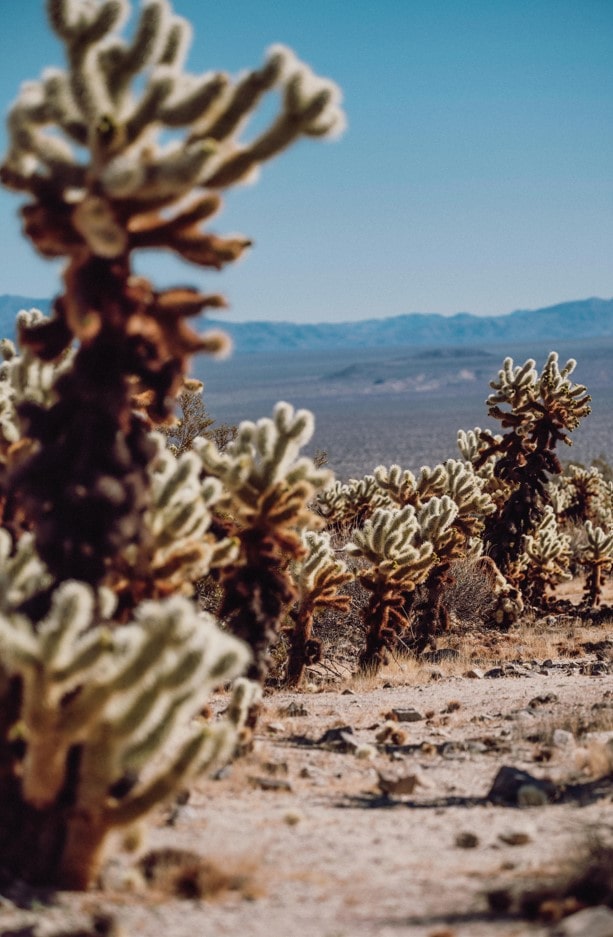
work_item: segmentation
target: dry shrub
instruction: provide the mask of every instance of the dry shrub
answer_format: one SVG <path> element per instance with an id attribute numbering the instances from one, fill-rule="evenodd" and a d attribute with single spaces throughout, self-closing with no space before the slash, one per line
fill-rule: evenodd
<path id="1" fill-rule="evenodd" d="M 491 620 L 499 600 L 489 578 L 484 575 L 482 567 L 471 558 L 462 558 L 451 564 L 450 573 L 451 583 L 445 587 L 443 600 L 452 618 L 460 629 L 482 627 Z"/>

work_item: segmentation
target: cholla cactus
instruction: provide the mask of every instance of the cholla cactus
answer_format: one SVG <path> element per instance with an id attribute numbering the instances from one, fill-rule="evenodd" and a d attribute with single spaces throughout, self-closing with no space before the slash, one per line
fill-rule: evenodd
<path id="1" fill-rule="evenodd" d="M 461 529 L 466 538 L 477 536 L 483 528 L 483 517 L 495 510 L 491 497 L 485 492 L 486 482 L 475 473 L 470 464 L 451 459 L 432 468 L 428 466 L 422 467 L 418 477 L 408 470 L 403 470 L 397 465 L 392 465 L 389 469 L 379 465 L 374 471 L 374 477 L 378 486 L 389 501 L 401 507 L 410 504 L 417 508 L 424 506 L 430 499 L 445 496 L 451 497 L 458 508 L 455 525 Z"/>
<path id="2" fill-rule="evenodd" d="M 588 519 L 584 526 L 587 539 L 587 544 L 582 548 L 580 563 L 588 569 L 584 592 L 583 603 L 589 607 L 600 605 L 603 582 L 606 575 L 613 567 L 613 528 L 604 529 L 595 525 Z"/>
<path id="3" fill-rule="evenodd" d="M 463 460 L 471 465 L 476 474 L 484 483 L 484 490 L 491 498 L 496 508 L 500 511 L 511 492 L 511 487 L 494 473 L 498 454 L 492 450 L 491 439 L 498 446 L 502 441 L 502 435 L 495 435 L 483 431 L 479 426 L 472 430 L 467 431 L 459 430 L 457 438 L 458 446 Z"/>
<path id="4" fill-rule="evenodd" d="M 420 526 L 414 507 L 408 505 L 398 510 L 379 508 L 360 530 L 356 531 L 345 549 L 349 554 L 366 560 L 369 565 L 356 576 L 371 594 L 366 614 L 367 635 L 366 646 L 360 657 L 360 668 L 365 671 L 376 671 L 387 660 L 387 652 L 395 647 L 399 637 L 410 627 L 411 595 L 419 583 L 425 580 L 435 561 L 433 543 L 420 541 Z"/>
<path id="5" fill-rule="evenodd" d="M 21 536 L 14 551 L 12 539 L 6 528 L 0 528 L 0 614 L 4 615 L 28 602 L 42 587 L 51 585 L 52 579 L 37 553 L 32 534 L 25 534 Z"/>
<path id="6" fill-rule="evenodd" d="M 159 291 L 132 270 L 132 253 L 142 248 L 167 249 L 200 266 L 217 269 L 239 257 L 250 243 L 245 237 L 220 238 L 201 229 L 221 205 L 221 193 L 299 137 L 332 135 L 343 126 L 337 88 L 315 76 L 283 47 L 272 49 L 262 67 L 232 82 L 225 74 L 192 76 L 182 72 L 191 30 L 164 0 L 145 0 L 131 42 L 118 32 L 129 10 L 128 0 L 46 0 L 51 25 L 67 49 L 67 70 L 45 70 L 40 80 L 26 83 L 9 115 L 9 148 L 0 172 L 3 183 L 27 196 L 22 216 L 26 233 L 43 256 L 65 258 L 64 289 L 48 322 L 21 321 L 20 346 L 45 362 L 55 362 L 73 346 L 71 365 L 54 376 L 51 394 L 14 402 L 21 435 L 30 451 L 10 466 L 1 494 L 14 498 L 25 526 L 31 525 L 39 561 L 32 557 L 31 542 L 0 540 L 8 584 L 0 617 L 0 641 L 4 663 L 0 676 L 0 865 L 32 880 L 84 886 L 93 877 L 108 830 L 131 823 L 233 744 L 234 728 L 189 727 L 209 688 L 229 680 L 245 666 L 249 652 L 180 596 L 137 604 L 128 624 L 106 621 L 113 592 L 99 585 L 123 574 L 141 573 L 144 556 L 153 566 L 141 591 L 158 595 L 178 586 L 180 572 L 212 565 L 230 545 L 206 542 L 210 509 L 220 491 L 216 481 L 200 481 L 200 465 L 193 455 L 168 465 L 149 425 L 169 418 L 193 352 L 221 350 L 228 345 L 219 335 L 199 336 L 186 323 L 187 318 L 224 304 L 222 297 L 183 287 Z M 292 446 L 303 437 L 309 420 L 279 411 L 268 480 L 267 503 L 253 506 L 290 545 L 309 516 L 305 501 L 323 479 L 304 460 L 292 465 Z M 267 90 L 281 91 L 281 113 L 251 143 L 241 144 L 239 133 Z M 230 714 L 245 717 L 254 701 L 245 684 Z M 45 572 L 32 595 L 32 572 L 37 561 Z M 259 475 L 247 465 L 241 495 Z M 0 407 L 5 434 L 11 421 L 6 400 Z M 24 598 L 12 608 L 11 590 Z"/>
<path id="7" fill-rule="evenodd" d="M 551 483 L 548 490 L 557 515 L 562 522 L 583 522 L 588 519 L 597 524 L 605 526 L 613 521 L 613 490 L 611 482 L 607 481 L 595 466 L 588 469 L 575 465 L 570 465 L 556 481 L 555 485 Z"/>
<path id="8" fill-rule="evenodd" d="M 337 481 L 318 494 L 315 504 L 315 509 L 324 518 L 329 529 L 334 529 L 345 534 L 353 526 L 361 526 L 373 513 L 378 507 L 393 507 L 393 501 L 386 496 L 374 475 L 367 475 L 360 479 L 351 479 L 345 484 Z"/>
<path id="9" fill-rule="evenodd" d="M 373 473 L 377 486 L 394 506 L 403 507 L 409 504 L 416 506 L 420 503 L 420 494 L 418 490 L 418 484 L 414 474 L 409 470 L 404 470 L 396 463 L 387 468 L 382 465 L 377 466 Z"/>
<path id="10" fill-rule="evenodd" d="M 444 464 L 446 479 L 444 494 L 452 499 L 458 510 L 454 523 L 455 528 L 459 530 L 467 542 L 472 538 L 477 538 L 481 536 L 486 518 L 495 511 L 495 504 L 488 490 L 486 481 L 477 474 L 469 463 L 449 459 Z"/>
<path id="11" fill-rule="evenodd" d="M 215 477 L 202 477 L 202 463 L 195 453 L 185 452 L 176 459 L 165 446 L 162 434 L 152 434 L 158 453 L 149 465 L 151 503 L 143 518 L 146 534 L 139 542 L 126 548 L 116 560 L 105 581 L 119 595 L 122 614 L 129 615 L 136 604 L 144 598 L 160 598 L 177 593 L 193 596 L 196 581 L 209 573 L 211 569 L 221 566 L 235 559 L 238 552 L 238 543 L 228 538 L 215 538 L 210 530 L 213 508 L 222 495 L 222 485 Z"/>
<path id="12" fill-rule="evenodd" d="M 165 248 L 200 266 L 218 268 L 240 256 L 250 243 L 245 237 L 217 237 L 200 228 L 220 207 L 222 193 L 301 136 L 333 136 L 344 124 L 336 85 L 318 78 L 287 49 L 274 46 L 261 67 L 234 81 L 223 73 L 192 76 L 182 71 L 191 31 L 186 21 L 173 15 L 168 0 L 147 0 L 131 41 L 124 40 L 119 31 L 129 9 L 127 0 L 46 0 L 51 25 L 66 48 L 67 70 L 47 69 L 39 80 L 25 83 L 9 115 L 9 147 L 1 172 L 2 182 L 30 198 L 22 213 L 26 232 L 43 256 L 67 258 L 64 295 L 56 299 L 49 324 L 21 327 L 20 340 L 45 360 L 53 360 L 76 338 L 80 344 L 71 370 L 55 382 L 56 401 L 50 408 L 32 404 L 19 408 L 24 434 L 43 444 L 8 481 L 29 518 L 44 517 L 36 529 L 38 549 L 58 580 L 75 576 L 96 585 L 104 577 L 109 560 L 138 537 L 148 502 L 146 471 L 154 452 L 146 440 L 146 426 L 130 409 L 134 382 L 150 394 L 146 411 L 156 423 L 166 419 L 194 351 L 219 351 L 225 344 L 219 336 L 198 336 L 185 321 L 208 307 L 224 305 L 221 297 L 181 287 L 157 292 L 149 282 L 132 274 L 131 254 L 142 248 Z M 241 143 L 240 132 L 268 91 L 281 91 L 280 113 L 251 143 Z M 176 142 L 161 142 L 170 128 Z M 78 455 L 70 441 L 79 440 Z"/>
<path id="13" fill-rule="evenodd" d="M 10 463 L 12 453 L 22 448 L 19 444 L 23 442 L 17 412 L 18 406 L 27 401 L 47 406 L 54 401 L 53 385 L 60 374 L 71 366 L 72 351 L 68 349 L 55 363 L 40 361 L 27 347 L 20 355 L 11 340 L 3 339 L 0 343 L 0 354 L 3 360 L 0 366 L 0 462 L 4 464 Z M 38 327 L 49 320 L 37 309 L 21 310 L 17 316 L 17 329 Z"/>
<path id="14" fill-rule="evenodd" d="M 374 476 L 384 495 L 400 506 L 410 504 L 417 508 L 422 539 L 432 542 L 436 558 L 426 580 L 413 603 L 413 623 L 409 637 L 405 642 L 414 652 L 419 653 L 449 626 L 449 618 L 444 604 L 443 587 L 451 581 L 449 570 L 454 559 L 473 553 L 479 545 L 485 517 L 496 509 L 492 500 L 485 490 L 485 481 L 476 474 L 469 463 L 453 460 L 449 460 L 432 468 L 423 466 L 417 479 L 411 472 L 394 465 L 389 470 L 381 466 L 375 469 Z"/>
<path id="15" fill-rule="evenodd" d="M 16 816 L 6 815 L 15 805 L 4 802 L 0 808 L 0 854 L 10 857 L 12 870 L 46 882 L 52 876 L 65 887 L 85 887 L 97 873 L 109 831 L 133 824 L 182 785 L 191 774 L 209 768 L 232 752 L 237 728 L 229 722 L 212 725 L 194 724 L 186 733 L 185 720 L 197 715 L 212 688 L 235 677 L 245 666 L 249 654 L 243 644 L 220 631 L 211 618 L 195 613 L 192 604 L 177 596 L 160 603 L 142 603 L 129 626 L 113 630 L 97 616 L 93 591 L 83 583 L 66 582 L 55 591 L 49 614 L 35 626 L 19 612 L 0 616 L 0 644 L 3 666 L 8 678 L 19 676 L 22 689 L 19 719 L 12 731 L 25 748 L 18 779 L 24 809 Z M 42 819 L 34 844 L 30 839 L 31 829 L 18 827 L 31 809 Z M 142 772 L 164 750 L 168 757 L 152 771 Z"/>
<path id="16" fill-rule="evenodd" d="M 351 597 L 338 591 L 354 578 L 342 560 L 338 559 L 331 545 L 329 533 L 324 532 L 304 531 L 302 537 L 306 553 L 303 559 L 296 564 L 294 575 L 297 591 L 296 602 L 289 615 L 293 623 L 291 631 L 286 680 L 289 685 L 297 686 L 301 683 L 306 666 L 316 663 L 321 659 L 321 642 L 312 636 L 313 621 L 317 612 L 326 609 L 343 613 L 348 611 Z"/>
<path id="17" fill-rule="evenodd" d="M 486 550 L 507 576 L 523 549 L 523 539 L 540 519 L 543 505 L 547 500 L 547 484 L 549 476 L 558 474 L 563 470 L 554 449 L 560 441 L 570 445 L 568 432 L 576 428 L 582 418 L 590 412 L 589 397 L 584 386 L 572 383 L 570 377 L 577 363 L 571 359 L 560 370 L 557 353 L 551 352 L 539 376 L 532 358 L 515 367 L 511 358 L 505 359 L 497 381 L 490 382 L 494 391 L 487 400 L 489 415 L 499 420 L 508 431 L 499 438 L 487 430 L 479 432 L 479 454 L 473 453 L 476 471 L 493 460 L 493 475 L 508 487 L 508 495 L 487 523 L 485 533 Z M 471 445 L 466 437 L 462 442 Z"/>
<path id="18" fill-rule="evenodd" d="M 410 470 L 402 470 L 400 466 L 394 464 L 389 469 L 381 465 L 374 469 L 374 476 L 378 486 L 388 499 L 393 503 L 401 507 L 410 504 L 417 508 L 425 503 L 429 498 L 437 497 L 447 492 L 448 480 L 445 465 L 439 464 L 432 468 L 423 465 L 417 478 Z"/>
<path id="19" fill-rule="evenodd" d="M 546 603 L 546 588 L 553 589 L 560 582 L 571 577 L 568 570 L 571 557 L 570 537 L 560 532 L 553 508 L 548 504 L 544 510 L 543 517 L 532 533 L 527 535 L 524 540 L 524 550 L 519 559 L 525 595 L 535 604 L 542 605 Z"/>
<path id="20" fill-rule="evenodd" d="M 331 482 L 332 476 L 328 470 L 318 469 L 310 458 L 300 456 L 300 450 L 311 438 L 314 427 L 313 415 L 307 410 L 294 411 L 290 404 L 282 402 L 276 405 L 272 419 L 264 418 L 255 423 L 247 421 L 240 423 L 236 439 L 221 453 L 211 440 L 197 440 L 193 446 L 207 472 L 220 479 L 224 487 L 224 495 L 218 503 L 218 509 L 227 514 L 231 533 L 239 544 L 238 558 L 221 572 L 221 582 L 224 593 L 220 614 L 228 622 L 234 633 L 249 643 L 253 650 L 254 660 L 248 675 L 263 681 L 269 670 L 269 651 L 277 639 L 283 615 L 296 594 L 289 567 L 292 560 L 299 560 L 305 554 L 300 531 L 319 526 L 319 520 L 308 507 L 315 493 Z"/>

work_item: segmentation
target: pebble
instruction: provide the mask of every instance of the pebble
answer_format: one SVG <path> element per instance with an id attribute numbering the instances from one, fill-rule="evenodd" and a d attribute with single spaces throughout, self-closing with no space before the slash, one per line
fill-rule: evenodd
<path id="1" fill-rule="evenodd" d="M 517 793 L 517 804 L 524 807 L 535 806 L 543 806 L 549 803 L 549 797 L 544 789 L 534 784 L 521 785 Z"/>
<path id="2" fill-rule="evenodd" d="M 500 768 L 488 793 L 487 798 L 494 803 L 501 804 L 525 806 L 536 806 L 545 804 L 553 800 L 556 793 L 556 786 L 549 780 L 540 780 L 520 769 L 507 765 Z"/>
<path id="3" fill-rule="evenodd" d="M 346 754 L 350 753 L 354 754 L 359 747 L 359 743 L 354 736 L 353 729 L 350 725 L 337 726 L 328 730 L 322 735 L 317 744 L 321 747 L 327 750 Z"/>
<path id="4" fill-rule="evenodd" d="M 603 905 L 584 909 L 564 919 L 552 932 L 552 937 L 613 937 L 613 911 Z"/>
<path id="5" fill-rule="evenodd" d="M 279 775 L 287 776 L 289 772 L 288 762 L 283 761 L 277 762 L 271 761 L 262 763 L 262 767 L 268 775 L 275 776 L 281 776 Z"/>
<path id="6" fill-rule="evenodd" d="M 304 819 L 304 815 L 300 811 L 296 810 L 292 810 L 285 813 L 283 820 L 285 824 L 291 827 L 297 825 Z"/>
<path id="7" fill-rule="evenodd" d="M 541 694 L 532 698 L 528 704 L 528 707 L 532 709 L 539 707 L 537 706 L 545 705 L 552 703 L 558 702 L 558 695 L 552 692 L 550 692 L 545 694 Z"/>
<path id="8" fill-rule="evenodd" d="M 398 708 L 391 709 L 391 714 L 392 718 L 399 722 L 416 722 L 424 720 L 424 715 L 413 707 L 404 709 Z"/>
<path id="9" fill-rule="evenodd" d="M 455 838 L 455 846 L 459 848 L 466 849 L 476 848 L 479 844 L 479 839 L 477 835 L 468 831 L 464 831 L 457 834 Z"/>
<path id="10" fill-rule="evenodd" d="M 377 754 L 377 749 L 372 745 L 366 743 L 357 746 L 354 753 L 357 758 L 361 760 L 371 760 L 375 758 Z"/>
<path id="11" fill-rule="evenodd" d="M 279 715 L 290 717 L 301 717 L 309 715 L 309 711 L 303 704 L 292 701 L 287 706 L 283 707 L 279 710 Z"/>
<path id="12" fill-rule="evenodd" d="M 572 732 L 558 728 L 553 731 L 552 739 L 554 746 L 563 748 L 573 744 L 575 740 Z"/>
<path id="13" fill-rule="evenodd" d="M 484 671 L 479 668 L 475 667 L 468 670 L 468 671 L 464 672 L 463 676 L 470 679 L 483 679 L 484 675 Z"/>
<path id="14" fill-rule="evenodd" d="M 271 734 L 279 734 L 285 732 L 285 724 L 278 722 L 272 722 L 267 724 L 266 729 Z"/>
<path id="15" fill-rule="evenodd" d="M 411 795 L 417 786 L 424 786 L 424 781 L 420 774 L 412 774 L 402 775 L 395 777 L 389 777 L 379 774 L 378 779 L 378 786 L 382 793 L 389 795 Z"/>
<path id="16" fill-rule="evenodd" d="M 268 777 L 250 776 L 248 779 L 252 786 L 262 789 L 260 790 L 282 792 L 291 792 L 292 790 L 291 784 L 287 780 L 276 778 Z"/>
<path id="17" fill-rule="evenodd" d="M 518 846 L 525 845 L 531 842 L 533 838 L 531 832 L 524 828 L 509 828 L 501 832 L 498 837 L 499 840 L 507 845 L 514 846 Z"/>
<path id="18" fill-rule="evenodd" d="M 485 672 L 484 675 L 485 678 L 493 679 L 502 678 L 504 675 L 504 671 L 502 667 L 494 667 Z"/>

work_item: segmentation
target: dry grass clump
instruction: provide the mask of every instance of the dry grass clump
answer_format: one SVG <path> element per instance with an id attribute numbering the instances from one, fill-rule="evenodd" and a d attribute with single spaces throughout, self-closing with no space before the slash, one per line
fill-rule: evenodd
<path id="1" fill-rule="evenodd" d="M 157 894 L 165 897 L 192 900 L 213 900 L 233 891 L 249 901 L 262 895 L 262 891 L 255 879 L 255 865 L 242 858 L 232 862 L 226 859 L 223 863 L 214 862 L 190 850 L 168 847 L 149 851 L 140 859 L 138 867 L 145 881 Z"/>
<path id="2" fill-rule="evenodd" d="M 444 590 L 444 602 L 457 627 L 465 626 L 471 628 L 483 626 L 486 622 L 490 621 L 497 604 L 497 597 L 488 578 L 484 575 L 482 569 L 470 558 L 462 558 L 452 563 L 450 569 L 450 581 Z"/>

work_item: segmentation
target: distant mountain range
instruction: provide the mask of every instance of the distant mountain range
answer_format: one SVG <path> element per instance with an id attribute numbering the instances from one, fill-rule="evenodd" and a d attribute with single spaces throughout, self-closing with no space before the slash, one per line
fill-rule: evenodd
<path id="1" fill-rule="evenodd" d="M 297 324 L 286 322 L 232 323 L 231 314 L 222 320 L 204 319 L 205 327 L 222 327 L 234 340 L 236 354 L 295 350 L 308 351 L 339 349 L 411 346 L 427 347 L 466 346 L 587 339 L 613 336 L 613 299 L 590 298 L 533 310 L 520 310 L 504 315 L 483 317 L 461 312 L 448 317 L 436 314 L 411 313 L 390 318 L 338 323 Z M 13 337 L 15 316 L 19 310 L 35 307 L 47 312 L 50 306 L 50 299 L 35 299 L 5 294 L 0 296 L 0 336 Z"/>

